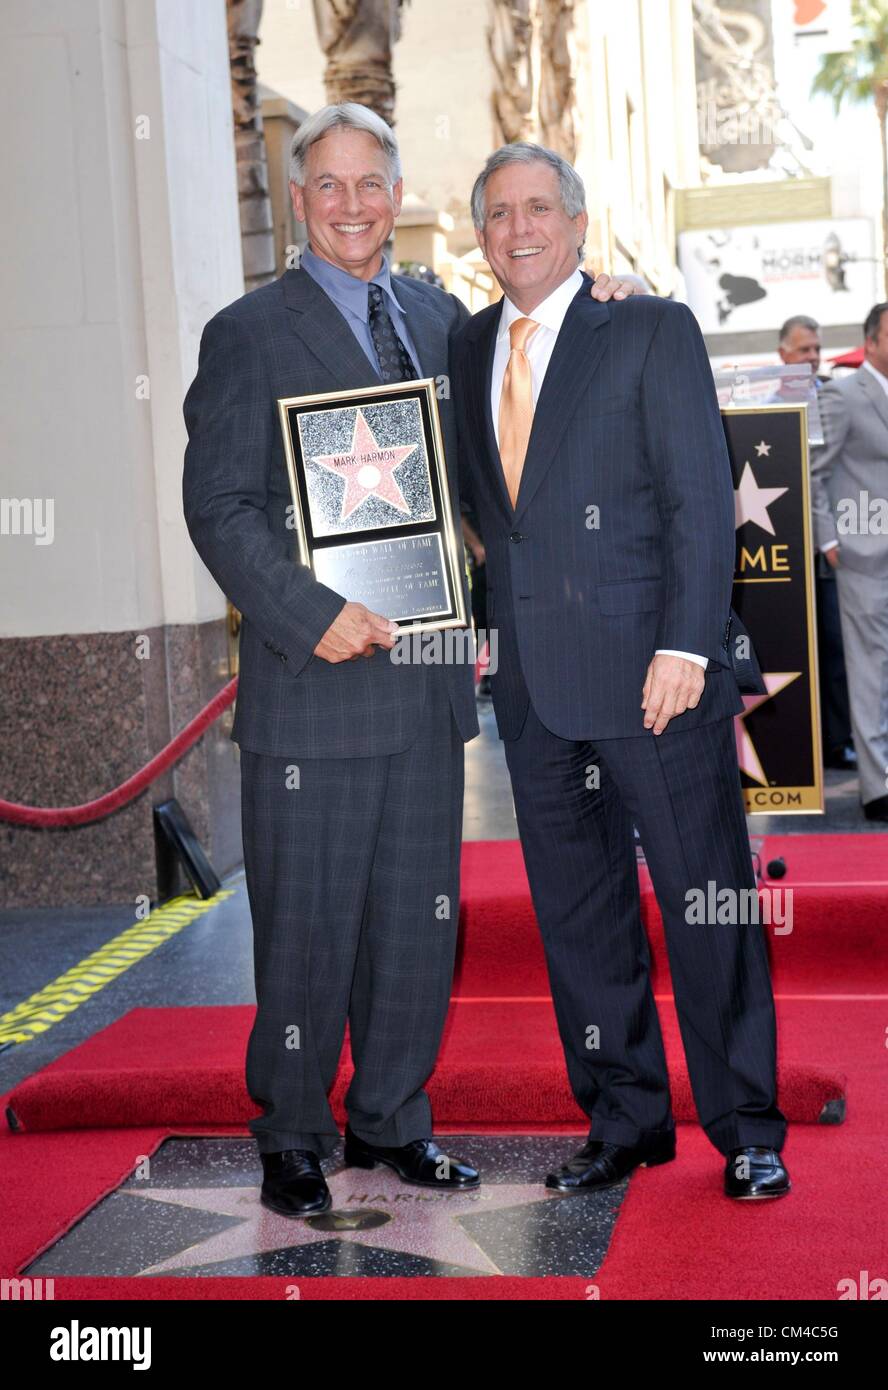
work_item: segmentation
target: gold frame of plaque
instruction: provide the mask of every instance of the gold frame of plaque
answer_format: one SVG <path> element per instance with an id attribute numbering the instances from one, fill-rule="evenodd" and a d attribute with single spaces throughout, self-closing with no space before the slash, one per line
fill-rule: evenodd
<path id="1" fill-rule="evenodd" d="M 401 634 L 468 626 L 463 587 L 462 541 L 454 524 L 434 378 L 333 392 L 277 398 L 294 512 L 299 558 L 321 583 L 398 623 Z M 377 568 L 380 593 L 348 592 L 338 581 L 351 555 L 353 567 Z M 407 612 L 387 611 L 383 595 L 387 577 L 392 587 L 407 589 L 421 606 Z M 423 587 L 444 597 L 434 611 L 421 608 Z M 406 438 L 399 431 L 398 416 L 409 421 Z M 403 609 L 407 595 L 401 592 L 392 606 Z M 323 416 L 342 416 L 324 423 Z M 403 410 L 413 401 L 415 410 Z"/>

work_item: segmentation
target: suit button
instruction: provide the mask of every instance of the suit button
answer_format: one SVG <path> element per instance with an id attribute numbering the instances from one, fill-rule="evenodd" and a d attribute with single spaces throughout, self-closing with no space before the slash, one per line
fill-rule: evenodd
<path id="1" fill-rule="evenodd" d="M 509 538 L 512 543 L 519 543 L 525 538 L 521 532 L 516 531 L 510 534 Z"/>

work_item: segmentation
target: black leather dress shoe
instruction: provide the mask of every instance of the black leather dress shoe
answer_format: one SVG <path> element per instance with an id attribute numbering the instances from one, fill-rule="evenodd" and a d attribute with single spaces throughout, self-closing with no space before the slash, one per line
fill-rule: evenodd
<path id="1" fill-rule="evenodd" d="M 373 1146 L 358 1137 L 347 1126 L 345 1134 L 345 1165 L 371 1169 L 379 1162 L 394 1169 L 404 1181 L 410 1184 L 449 1190 L 473 1188 L 480 1185 L 480 1176 L 474 1168 L 444 1154 L 432 1139 L 419 1139 L 402 1146 L 392 1147 Z"/>
<path id="2" fill-rule="evenodd" d="M 283 1216 L 302 1217 L 327 1211 L 331 1205 L 331 1196 L 316 1153 L 302 1150 L 287 1150 L 261 1154 L 264 1176 L 260 1197 L 261 1204 Z"/>
<path id="3" fill-rule="evenodd" d="M 863 811 L 866 818 L 873 821 L 888 822 L 888 794 L 863 804 Z"/>
<path id="4" fill-rule="evenodd" d="M 726 1163 L 724 1186 L 726 1195 L 739 1199 L 763 1199 L 782 1196 L 790 1191 L 791 1185 L 788 1173 L 775 1150 L 761 1146 L 748 1146 L 731 1150 Z"/>
<path id="5" fill-rule="evenodd" d="M 827 751 L 824 756 L 824 767 L 846 771 L 855 771 L 858 765 L 855 751 L 852 745 L 846 744 Z"/>
<path id="6" fill-rule="evenodd" d="M 674 1130 L 663 1134 L 651 1136 L 634 1146 L 628 1146 L 588 1139 L 582 1148 L 555 1173 L 549 1174 L 545 1182 L 546 1187 L 562 1193 L 575 1193 L 601 1190 L 617 1185 L 638 1166 L 652 1167 L 673 1160 L 677 1151 Z"/>

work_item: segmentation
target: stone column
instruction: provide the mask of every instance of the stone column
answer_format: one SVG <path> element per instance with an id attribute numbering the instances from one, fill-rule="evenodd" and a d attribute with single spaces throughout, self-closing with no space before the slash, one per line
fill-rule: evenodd
<path id="1" fill-rule="evenodd" d="M 63 805 L 87 801 L 115 787 L 158 751 L 226 681 L 229 670 L 226 602 L 193 549 L 182 515 L 183 396 L 195 372 L 200 332 L 208 316 L 243 292 L 224 0 L 182 6 L 163 0 L 20 0 L 0 11 L 5 74 L 1 92 L 8 138 L 0 150 L 7 240 L 0 266 L 0 424 L 8 447 L 0 493 L 26 525 L 0 532 L 0 690 L 0 795 L 17 803 Z M 227 737 L 230 718 L 217 723 L 167 776 L 128 806 L 101 822 L 70 830 L 23 829 L 0 822 L 0 906 L 124 902 L 155 893 L 152 805 L 177 795 L 220 874 L 240 862 L 237 750 Z"/>

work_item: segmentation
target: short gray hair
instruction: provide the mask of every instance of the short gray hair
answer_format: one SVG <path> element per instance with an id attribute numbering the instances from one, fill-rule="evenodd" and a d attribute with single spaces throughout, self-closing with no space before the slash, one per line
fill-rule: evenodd
<path id="1" fill-rule="evenodd" d="M 301 187 L 304 183 L 306 155 L 309 147 L 323 138 L 336 127 L 365 131 L 376 139 L 385 154 L 390 183 L 394 185 L 402 176 L 400 156 L 396 138 L 390 126 L 370 108 L 353 101 L 323 107 L 309 117 L 299 126 L 292 139 L 290 148 L 289 179 Z"/>
<path id="2" fill-rule="evenodd" d="M 562 156 L 547 147 L 527 142 L 516 142 L 501 147 L 490 155 L 473 185 L 470 204 L 473 223 L 476 229 L 483 229 L 485 217 L 485 193 L 488 180 L 495 171 L 511 163 L 523 163 L 542 162 L 552 168 L 558 176 L 562 206 L 568 217 L 575 218 L 586 209 L 585 187 L 578 173 Z"/>
<path id="3" fill-rule="evenodd" d="M 779 344 L 783 346 L 797 327 L 820 334 L 820 326 L 816 320 L 806 315 L 795 315 L 786 320 L 779 331 Z"/>

